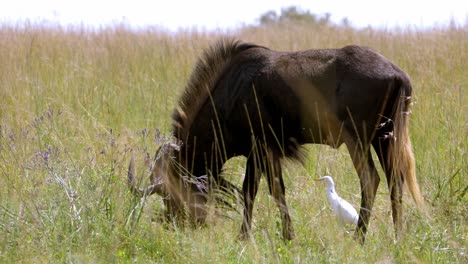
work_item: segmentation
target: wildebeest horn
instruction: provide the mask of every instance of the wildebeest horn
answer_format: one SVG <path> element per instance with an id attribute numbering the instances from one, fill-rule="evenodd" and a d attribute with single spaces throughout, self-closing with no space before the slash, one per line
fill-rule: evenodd
<path id="1" fill-rule="evenodd" d="M 155 193 L 156 193 L 162 196 L 166 196 L 165 195 L 163 184 L 163 181 L 153 182 L 152 185 L 144 189 L 136 187 L 134 181 L 135 170 L 134 165 L 134 155 L 132 155 L 128 170 L 127 180 L 127 184 L 128 184 L 132 193 L 136 196 L 140 197 L 146 195 L 151 195 Z"/>

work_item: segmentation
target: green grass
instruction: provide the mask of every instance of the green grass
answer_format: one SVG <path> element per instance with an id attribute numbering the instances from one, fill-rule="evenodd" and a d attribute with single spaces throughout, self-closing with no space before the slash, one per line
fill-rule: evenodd
<path id="1" fill-rule="evenodd" d="M 151 29 L 133 32 L 123 27 L 108 28 L 97 32 L 79 28 L 43 27 L 39 25 L 0 26 L 0 262 L 68 262 L 72 263 L 133 262 L 197 263 L 202 262 L 236 263 L 381 262 L 385 263 L 420 262 L 445 263 L 468 262 L 468 248 L 466 222 L 468 214 L 467 139 L 468 27 L 419 31 L 409 30 L 381 31 L 309 26 L 297 24 L 242 29 L 228 34 L 244 40 L 283 50 L 335 47 L 351 44 L 367 45 L 379 51 L 410 74 L 414 88 L 414 103 L 411 119 L 411 134 L 416 158 L 418 179 L 427 203 L 430 218 L 418 213 L 409 197 L 405 196 L 405 236 L 399 241 L 394 243 L 388 191 L 383 176 L 379 189 L 366 244 L 362 247 L 341 230 L 329 208 L 323 188 L 311 180 L 326 173 L 334 176 L 339 193 L 353 204 L 359 205 L 360 195 L 358 179 L 345 147 L 336 150 L 318 145 L 309 147 L 309 157 L 305 166 L 287 163 L 285 174 L 288 201 L 297 238 L 286 245 L 281 239 L 279 214 L 263 180 L 255 203 L 253 223 L 253 241 L 241 242 L 236 239 L 242 219 L 240 213 L 221 211 L 229 217 L 212 216 L 208 227 L 197 230 L 166 227 L 155 219 L 163 204 L 157 196 L 142 201 L 133 198 L 124 182 L 131 151 L 136 153 L 140 162 L 138 172 L 142 175 L 146 173 L 142 160 L 147 151 L 152 155 L 157 147 L 153 137 L 158 128 L 167 134 L 170 128 L 170 114 L 184 88 L 195 61 L 205 47 L 220 37 L 222 33 L 190 32 L 168 33 Z M 227 177 L 240 185 L 240 175 L 244 169 L 244 159 L 239 158 L 227 163 Z"/>

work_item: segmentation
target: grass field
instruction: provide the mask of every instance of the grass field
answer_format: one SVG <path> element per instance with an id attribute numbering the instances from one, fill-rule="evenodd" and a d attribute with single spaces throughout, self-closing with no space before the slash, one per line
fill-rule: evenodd
<path id="1" fill-rule="evenodd" d="M 247 28 L 227 33 L 187 32 L 169 33 L 156 29 L 133 31 L 117 26 L 96 31 L 80 28 L 47 27 L 31 24 L 12 26 L 0 24 L 0 263 L 20 262 L 29 263 L 59 262 L 76 263 L 162 262 L 167 263 L 308 263 L 312 262 L 355 263 L 468 263 L 468 197 L 468 101 L 466 95 L 468 87 L 468 26 L 421 31 L 405 30 L 385 31 L 289 24 Z M 287 163 L 285 174 L 287 197 L 297 238 L 288 244 L 281 241 L 281 225 L 278 211 L 263 179 L 255 204 L 253 220 L 254 241 L 241 242 L 236 239 L 242 220 L 240 212 L 222 211 L 228 217 L 212 216 L 208 228 L 195 229 L 167 228 L 155 219 L 163 206 L 160 198 L 154 196 L 144 200 L 134 199 L 124 182 L 131 151 L 139 157 L 138 169 L 141 175 L 146 173 L 143 157 L 147 152 L 151 154 L 159 147 L 153 137 L 159 127 L 164 134 L 169 134 L 170 114 L 184 88 L 196 59 L 207 46 L 223 35 L 227 35 L 281 50 L 339 47 L 349 44 L 367 45 L 377 50 L 397 64 L 411 76 L 414 90 L 411 124 L 411 135 L 416 158 L 418 179 L 428 207 L 429 218 L 418 212 L 409 196 L 405 196 L 404 222 L 405 226 L 404 237 L 398 242 L 394 241 L 388 191 L 383 173 L 365 246 L 361 246 L 340 228 L 329 207 L 323 187 L 314 183 L 313 178 L 329 174 L 334 176 L 339 194 L 356 206 L 361 202 L 358 178 L 344 146 L 338 150 L 316 145 L 308 147 L 308 159 L 305 165 Z M 240 186 L 244 169 L 243 158 L 227 163 L 226 176 Z"/>

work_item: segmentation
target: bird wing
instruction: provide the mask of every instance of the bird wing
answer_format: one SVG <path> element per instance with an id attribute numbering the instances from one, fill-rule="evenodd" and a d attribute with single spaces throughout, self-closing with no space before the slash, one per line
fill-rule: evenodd
<path id="1" fill-rule="evenodd" d="M 338 217 L 341 223 L 341 224 L 345 225 L 349 224 L 353 224 L 357 225 L 358 219 L 359 217 L 357 212 L 353 206 L 348 202 L 340 197 L 339 200 L 339 207 L 337 211 Z"/>

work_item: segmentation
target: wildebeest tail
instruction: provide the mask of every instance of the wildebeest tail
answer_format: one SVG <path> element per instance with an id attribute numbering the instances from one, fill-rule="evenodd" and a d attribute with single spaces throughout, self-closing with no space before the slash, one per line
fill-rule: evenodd
<path id="1" fill-rule="evenodd" d="M 399 83 L 395 83 L 401 87 L 396 87 L 399 92 L 394 109 L 391 119 L 393 120 L 393 138 L 390 143 L 388 151 L 388 158 L 392 168 L 392 177 L 402 175 L 403 179 L 406 184 L 411 195 L 419 209 L 424 209 L 424 201 L 417 180 L 416 175 L 415 160 L 412 148 L 409 131 L 409 118 L 412 90 L 409 80 L 403 80 Z"/>

